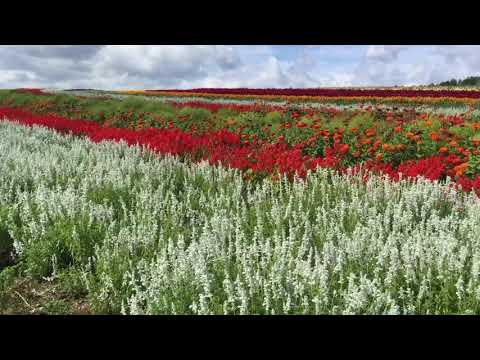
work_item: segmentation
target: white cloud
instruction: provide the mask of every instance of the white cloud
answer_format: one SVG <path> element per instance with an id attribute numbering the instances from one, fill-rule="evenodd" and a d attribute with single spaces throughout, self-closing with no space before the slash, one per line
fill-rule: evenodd
<path id="1" fill-rule="evenodd" d="M 389 45 L 391 46 L 379 45 L 372 45 L 367 48 L 366 56 L 368 59 L 375 60 L 387 63 L 397 60 L 399 53 L 407 49 L 407 46 L 402 46 L 394 45 L 396 46 Z"/>
<path id="2" fill-rule="evenodd" d="M 35 82 L 37 78 L 35 74 L 31 72 L 27 71 L 5 70 L 0 70 L 0 84 L 12 84 L 11 86 L 15 88 L 22 87 L 31 87 Z"/>
<path id="3" fill-rule="evenodd" d="M 156 46 L 118 45 L 102 46 L 92 45 L 76 46 L 72 45 L 36 46 L 0 46 L 0 86 L 4 88 L 21 87 L 47 87 L 76 88 L 83 87 L 105 89 L 140 88 L 245 87 L 292 87 L 397 85 L 430 83 L 480 74 L 480 46 L 395 46 L 383 45 L 361 46 L 261 46 L 189 45 Z"/>

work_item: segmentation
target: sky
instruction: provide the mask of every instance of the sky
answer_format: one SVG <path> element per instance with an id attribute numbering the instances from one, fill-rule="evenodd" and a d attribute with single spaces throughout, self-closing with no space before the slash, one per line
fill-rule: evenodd
<path id="1" fill-rule="evenodd" d="M 320 87 L 418 85 L 480 75 L 480 46 L 472 45 L 430 45 L 287 45 L 140 45 L 0 45 L 0 88 L 32 87 L 69 89 L 73 88 L 118 89 L 182 89 L 208 87 L 291 88 Z"/>

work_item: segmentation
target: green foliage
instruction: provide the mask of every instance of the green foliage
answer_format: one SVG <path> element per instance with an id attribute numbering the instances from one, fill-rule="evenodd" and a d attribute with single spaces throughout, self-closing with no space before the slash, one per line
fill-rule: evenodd
<path id="1" fill-rule="evenodd" d="M 324 124 L 324 125 L 330 132 L 334 132 L 339 129 L 344 128 L 345 128 L 345 119 L 342 117 L 336 116 L 336 117 Z"/>
<path id="2" fill-rule="evenodd" d="M 18 271 L 17 267 L 13 266 L 14 267 L 8 267 L 0 270 L 0 311 L 9 305 L 10 297 L 10 293 L 9 291 L 11 287 L 15 282 L 19 275 L 19 271 Z"/>
<path id="3" fill-rule="evenodd" d="M 186 107 L 181 109 L 178 113 L 179 116 L 187 116 L 189 120 L 193 122 L 194 123 L 205 121 L 211 116 L 211 112 L 205 109 L 199 108 L 194 108 Z"/>
<path id="4" fill-rule="evenodd" d="M 456 125 L 458 126 L 453 126 L 449 128 L 449 131 L 457 136 L 461 139 L 467 139 L 471 138 L 474 134 L 474 130 L 469 126 L 461 125 Z"/>
<path id="5" fill-rule="evenodd" d="M 62 290 L 67 296 L 74 297 L 82 297 L 88 295 L 88 290 L 85 283 L 84 274 L 81 268 L 77 267 L 70 267 L 65 269 L 57 274 L 56 280 L 58 280 Z"/>
<path id="6" fill-rule="evenodd" d="M 126 188 L 116 188 L 111 184 L 106 184 L 104 186 L 89 190 L 87 193 L 87 199 L 97 204 L 107 204 L 113 208 L 117 218 L 124 211 L 123 208 L 128 210 L 132 207 L 132 203 L 133 199 L 130 192 L 130 189 Z"/>
<path id="7" fill-rule="evenodd" d="M 478 174 L 480 173 L 480 155 L 470 155 L 468 161 L 468 167 L 465 173 L 466 173 L 466 175 L 473 177 Z"/>
<path id="8" fill-rule="evenodd" d="M 93 224 L 89 224 L 87 216 L 83 218 L 71 219 L 66 218 L 58 220 L 50 225 L 43 236 L 35 241 L 27 242 L 22 257 L 23 262 L 22 265 L 26 274 L 31 277 L 37 279 L 52 275 L 56 271 L 70 267 L 85 264 L 94 253 L 95 244 L 100 243 L 104 236 L 105 230 L 104 226 Z"/>
<path id="9" fill-rule="evenodd" d="M 217 113 L 220 118 L 227 118 L 235 116 L 239 113 L 235 111 L 227 108 L 222 107 L 222 108 L 219 109 Z"/>
<path id="10" fill-rule="evenodd" d="M 285 120 L 282 113 L 278 112 L 274 111 L 276 112 L 270 112 L 265 115 L 264 120 L 266 124 L 273 124 L 271 125 L 279 124 L 283 124 L 283 123 Z"/>
<path id="11" fill-rule="evenodd" d="M 369 128 L 372 128 L 374 124 L 374 120 L 372 116 L 368 114 L 358 114 L 349 120 L 347 127 L 348 130 L 355 128 L 359 131 L 363 131 Z"/>
<path id="12" fill-rule="evenodd" d="M 71 306 L 63 300 L 59 299 L 52 299 L 47 302 L 43 307 L 44 310 L 47 314 L 52 315 L 62 315 L 69 314 L 73 311 L 72 310 Z"/>
<path id="13" fill-rule="evenodd" d="M 8 209 L 5 207 L 0 207 L 0 271 L 5 267 L 12 264 L 11 253 L 13 250 L 13 240 L 10 235 L 8 231 L 7 221 Z"/>

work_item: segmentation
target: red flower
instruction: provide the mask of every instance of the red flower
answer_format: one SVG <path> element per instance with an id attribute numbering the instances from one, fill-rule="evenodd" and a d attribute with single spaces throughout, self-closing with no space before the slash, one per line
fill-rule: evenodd
<path id="1" fill-rule="evenodd" d="M 368 129 L 366 132 L 366 136 L 369 137 L 373 137 L 375 135 L 375 131 L 371 129 Z"/>
<path id="2" fill-rule="evenodd" d="M 349 149 L 349 145 L 348 144 L 345 144 L 341 145 L 340 149 L 340 153 L 343 154 L 344 154 L 348 153 Z"/>

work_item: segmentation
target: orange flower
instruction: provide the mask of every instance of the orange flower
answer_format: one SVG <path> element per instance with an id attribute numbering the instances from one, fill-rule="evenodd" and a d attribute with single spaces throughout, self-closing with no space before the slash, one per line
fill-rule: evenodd
<path id="1" fill-rule="evenodd" d="M 352 133 L 354 133 L 358 130 L 354 127 L 350 129 L 351 134 Z"/>
<path id="2" fill-rule="evenodd" d="M 431 132 L 430 135 L 431 140 L 434 141 L 438 141 L 439 139 L 439 137 L 437 133 L 435 132 Z"/>
<path id="3" fill-rule="evenodd" d="M 402 130 L 403 129 L 399 126 L 398 126 L 394 128 L 394 132 L 396 133 L 400 133 Z"/>
<path id="4" fill-rule="evenodd" d="M 452 147 L 455 147 L 459 144 L 454 140 L 451 141 L 447 144 Z"/>
<path id="5" fill-rule="evenodd" d="M 409 131 L 409 132 L 406 133 L 406 137 L 410 139 L 414 137 L 414 134 L 413 133 Z"/>
<path id="6" fill-rule="evenodd" d="M 426 123 L 427 126 L 432 126 L 433 122 L 430 120 L 429 119 Z"/>
<path id="7" fill-rule="evenodd" d="M 480 129 L 480 123 L 472 123 L 472 125 L 471 125 L 474 130 L 476 130 Z"/>
<path id="8" fill-rule="evenodd" d="M 396 146 L 397 150 L 402 151 L 407 147 L 403 144 L 399 144 Z"/>
<path id="9" fill-rule="evenodd" d="M 448 148 L 446 147 L 440 147 L 438 151 L 441 153 L 445 153 L 448 152 Z"/>
<path id="10" fill-rule="evenodd" d="M 388 144 L 383 144 L 382 147 L 383 150 L 388 151 L 390 150 L 390 145 Z"/>
<path id="11" fill-rule="evenodd" d="M 463 163 L 454 167 L 455 175 L 458 176 L 462 176 L 464 174 L 468 167 L 468 163 L 466 162 Z"/>
<path id="12" fill-rule="evenodd" d="M 381 161 L 383 156 L 383 155 L 384 154 L 380 153 L 376 155 L 376 159 L 377 161 Z"/>

